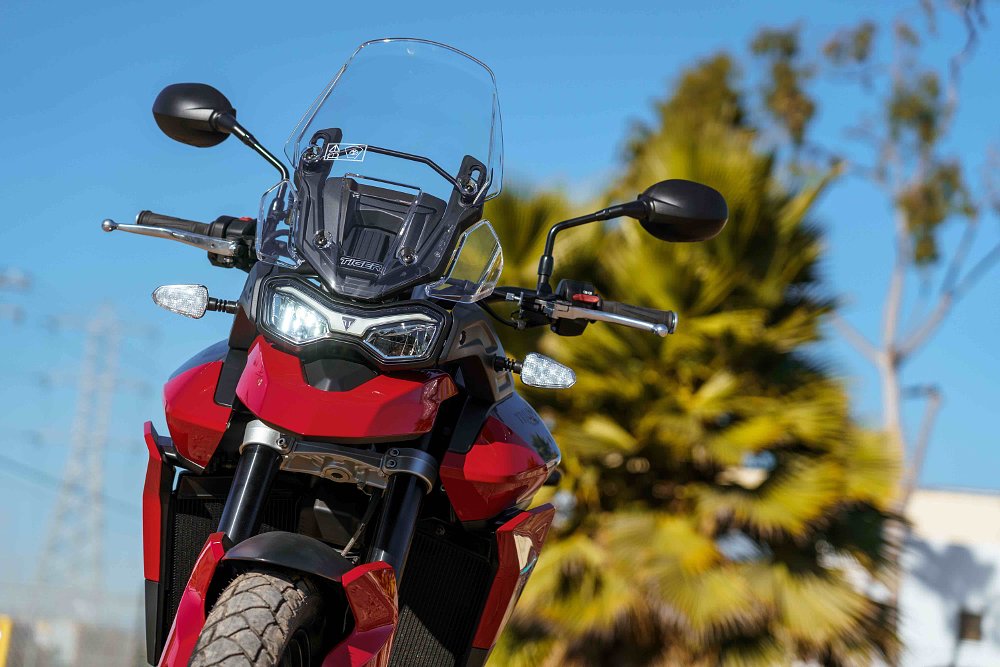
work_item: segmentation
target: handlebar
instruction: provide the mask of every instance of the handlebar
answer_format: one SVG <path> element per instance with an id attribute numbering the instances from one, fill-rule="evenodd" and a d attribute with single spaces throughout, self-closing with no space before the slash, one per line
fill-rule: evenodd
<path id="1" fill-rule="evenodd" d="M 219 216 L 215 221 L 208 223 L 174 217 L 145 210 L 136 215 L 135 224 L 121 224 L 109 219 L 102 222 L 102 229 L 107 232 L 120 231 L 177 241 L 207 251 L 210 263 L 225 268 L 239 268 L 248 272 L 256 260 L 253 251 L 256 221 L 248 217 Z"/>
<path id="2" fill-rule="evenodd" d="M 158 227 L 179 230 L 207 236 L 210 235 L 210 224 L 160 214 L 147 210 L 143 210 L 138 213 L 135 220 L 135 225 Z"/>
<path id="3" fill-rule="evenodd" d="M 604 300 L 600 307 L 603 312 L 639 320 L 644 320 L 665 326 L 670 334 L 675 331 L 678 319 L 677 314 L 673 311 L 665 311 L 618 302 Z"/>
<path id="4" fill-rule="evenodd" d="M 662 321 L 652 321 L 634 316 L 575 306 L 561 300 L 542 302 L 542 312 L 553 320 L 564 319 L 582 319 L 590 321 L 600 321 L 627 326 L 648 331 L 662 337 L 674 332 L 676 324 L 676 314 L 671 311 L 655 311 L 622 304 L 618 305 L 637 310 L 657 313 L 657 319 Z"/>
<path id="5" fill-rule="evenodd" d="M 678 322 L 677 314 L 673 311 L 664 311 L 596 298 L 596 303 L 588 300 L 592 307 L 579 306 L 572 302 L 554 295 L 540 295 L 534 290 L 512 287 L 496 287 L 493 298 L 517 303 L 520 308 L 519 315 L 519 327 L 554 323 L 560 319 L 583 320 L 590 322 L 601 321 L 649 331 L 662 337 L 674 333 Z"/>

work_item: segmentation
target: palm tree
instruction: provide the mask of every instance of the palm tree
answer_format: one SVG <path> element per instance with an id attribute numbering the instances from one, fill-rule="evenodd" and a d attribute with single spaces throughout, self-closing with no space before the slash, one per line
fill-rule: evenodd
<path id="1" fill-rule="evenodd" d="M 533 399 L 557 415 L 555 435 L 563 447 L 566 473 L 560 492 L 561 525 L 553 532 L 493 661 L 503 665 L 777 665 L 807 658 L 831 665 L 869 664 L 874 656 L 891 654 L 896 644 L 884 621 L 890 611 L 866 596 L 852 579 L 865 572 L 879 576 L 887 563 L 881 530 L 894 489 L 897 466 L 877 435 L 861 430 L 850 417 L 845 390 L 813 352 L 822 319 L 835 305 L 824 293 L 818 272 L 823 240 L 808 213 L 837 170 L 785 182 L 746 119 L 730 60 L 720 55 L 687 71 L 671 98 L 660 106 L 660 125 L 635 132 L 625 175 L 608 196 L 621 199 L 665 178 L 688 178 L 710 184 L 725 194 L 730 205 L 730 224 L 719 237 L 707 243 L 666 245 L 650 239 L 632 222 L 596 231 L 585 245 L 605 297 L 681 312 L 679 332 L 665 341 L 637 331 L 597 324 L 577 339 L 543 335 L 538 344 L 550 355 L 576 369 L 578 385 L 563 394 L 534 392 Z M 499 212 L 534 210 L 536 200 L 506 201 L 493 215 L 502 239 L 525 231 Z"/>

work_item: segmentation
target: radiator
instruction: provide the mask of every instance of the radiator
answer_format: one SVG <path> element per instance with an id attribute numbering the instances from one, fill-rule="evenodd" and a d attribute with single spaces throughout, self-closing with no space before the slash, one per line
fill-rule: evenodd
<path id="1" fill-rule="evenodd" d="M 460 530 L 434 521 L 422 522 L 413 539 L 400 592 L 400 616 L 390 661 L 392 667 L 452 667 L 466 664 L 472 640 L 489 591 L 494 569 L 490 561 L 490 540 L 463 536 Z"/>

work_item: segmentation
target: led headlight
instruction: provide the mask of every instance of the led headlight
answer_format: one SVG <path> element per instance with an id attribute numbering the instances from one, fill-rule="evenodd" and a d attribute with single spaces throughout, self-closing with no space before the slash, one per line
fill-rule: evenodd
<path id="1" fill-rule="evenodd" d="M 410 359 L 421 358 L 427 355 L 433 346 L 439 326 L 435 323 L 409 321 L 370 327 L 364 339 L 364 344 L 380 356 L 387 359 Z"/>
<path id="2" fill-rule="evenodd" d="M 292 342 L 300 344 L 321 339 L 327 336 L 330 330 L 328 323 L 322 314 L 306 303 L 298 299 L 288 291 L 282 291 L 273 293 L 267 321 L 273 329 Z"/>
<path id="3" fill-rule="evenodd" d="M 295 278 L 284 277 L 270 281 L 265 285 L 262 297 L 262 311 L 259 321 L 264 329 L 278 338 L 296 345 L 302 345 L 328 339 L 357 344 L 375 357 L 389 364 L 420 361 L 429 358 L 434 350 L 447 316 L 438 309 L 421 303 L 400 304 L 377 308 L 366 308 L 333 302 L 330 297 L 305 281 Z"/>

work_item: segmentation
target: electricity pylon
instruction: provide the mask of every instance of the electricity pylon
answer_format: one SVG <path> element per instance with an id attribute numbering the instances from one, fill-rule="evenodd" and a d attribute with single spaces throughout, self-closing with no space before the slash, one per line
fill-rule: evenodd
<path id="1" fill-rule="evenodd" d="M 117 380 L 122 324 L 110 306 L 104 306 L 85 322 L 83 351 L 77 385 L 78 394 L 70 434 L 70 445 L 63 480 L 49 527 L 46 541 L 38 564 L 37 581 L 51 584 L 63 583 L 85 595 L 85 599 L 75 601 L 78 612 L 97 614 L 100 609 L 100 594 L 103 588 L 104 498 L 104 462 L 113 401 Z"/>

